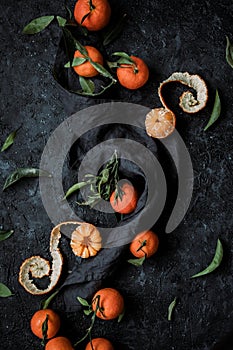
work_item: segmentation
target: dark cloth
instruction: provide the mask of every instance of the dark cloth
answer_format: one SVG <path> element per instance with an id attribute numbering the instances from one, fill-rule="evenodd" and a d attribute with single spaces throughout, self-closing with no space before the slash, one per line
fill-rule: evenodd
<path id="1" fill-rule="evenodd" d="M 64 309 L 69 312 L 79 310 L 81 306 L 77 301 L 77 295 L 89 300 L 102 285 L 105 280 L 125 264 L 124 268 L 127 268 L 126 262 L 128 251 L 128 244 L 123 244 L 119 241 L 116 245 L 110 248 L 104 248 L 94 257 L 86 259 L 77 258 L 71 273 L 67 277 L 62 287 L 62 294 L 64 302 Z M 69 166 L 71 171 L 76 172 L 85 154 L 94 146 L 106 140 L 118 138 L 137 140 L 137 142 L 149 149 L 162 165 L 168 180 L 168 196 L 165 207 L 159 221 L 159 232 L 162 233 L 169 212 L 174 203 L 174 193 L 170 190 L 176 188 L 176 171 L 174 166 L 165 149 L 157 142 L 146 134 L 145 130 L 128 125 L 108 124 L 89 131 L 83 135 L 75 142 L 70 151 L 69 158 Z M 136 219 L 136 223 L 142 219 L 142 211 L 147 199 L 147 180 L 142 169 L 137 166 L 133 161 L 121 158 L 119 172 L 121 178 L 126 178 L 131 181 L 138 191 L 139 197 L 136 210 L 131 214 L 122 217 L 118 214 L 110 213 L 102 213 L 88 207 L 82 206 L 77 206 L 78 214 L 86 221 L 98 226 L 114 228 L 120 232 L 124 230 L 124 226 L 131 221 Z M 99 154 L 100 159 L 103 153 Z M 137 232 L 132 233 L 133 237 Z M 78 195 L 78 200 L 82 199 Z M 155 194 L 156 192 L 156 183 L 155 185 Z"/>

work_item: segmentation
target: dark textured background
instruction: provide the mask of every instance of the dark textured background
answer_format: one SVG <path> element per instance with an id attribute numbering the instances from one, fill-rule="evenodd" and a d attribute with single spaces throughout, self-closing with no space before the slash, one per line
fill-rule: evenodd
<path id="1" fill-rule="evenodd" d="M 118 288 L 124 296 L 127 304 L 127 313 L 122 323 L 97 321 L 93 335 L 98 336 L 104 335 L 113 341 L 116 349 L 139 350 L 172 350 L 208 350 L 223 336 L 229 333 L 233 327 L 232 288 L 232 212 L 233 208 L 232 189 L 232 115 L 233 71 L 225 60 L 225 34 L 233 40 L 232 24 L 233 6 L 231 0 L 209 1 L 118 1 L 130 16 L 122 36 L 107 48 L 107 53 L 123 50 L 143 58 L 149 66 L 151 74 L 148 84 L 141 89 L 132 93 L 122 88 L 117 88 L 117 99 L 141 104 L 152 108 L 159 105 L 157 91 L 158 83 L 175 71 L 186 71 L 199 74 L 207 81 L 211 98 L 206 109 L 197 115 L 188 116 L 174 106 L 178 119 L 177 126 L 191 154 L 195 177 L 193 198 L 188 212 L 182 223 L 173 233 L 165 237 L 159 253 L 145 263 L 141 269 L 127 265 L 116 273 L 113 279 L 105 284 Z M 0 156 L 1 188 L 7 175 L 17 167 L 38 166 L 43 149 L 50 134 L 62 121 L 78 110 L 101 102 L 72 95 L 63 90 L 52 78 L 51 71 L 61 34 L 55 23 L 43 32 L 34 36 L 23 36 L 21 31 L 25 24 L 39 15 L 54 14 L 64 15 L 63 2 L 58 0 L 50 1 L 2 0 L 0 5 L 1 25 L 1 144 L 12 130 L 22 126 L 12 147 Z M 33 254 L 41 254 L 49 259 L 48 246 L 49 236 L 52 226 L 42 205 L 37 180 L 26 180 L 1 194 L 1 224 L 6 228 L 14 228 L 15 234 L 0 245 L 1 280 L 13 290 L 15 296 L 0 300 L 1 316 L 0 323 L 1 349 L 40 349 L 39 341 L 31 333 L 28 322 L 32 314 L 38 309 L 41 298 L 29 295 L 18 284 L 17 277 L 21 261 Z M 61 312 L 63 323 L 61 333 L 75 340 L 83 335 L 90 321 L 81 314 L 65 314 Z M 222 240 L 224 248 L 224 258 L 220 268 L 210 275 L 194 280 L 189 280 L 189 276 L 207 266 L 212 259 L 218 236 Z M 220 120 L 207 132 L 202 131 L 210 115 L 215 88 L 219 89 L 223 107 Z M 167 322 L 167 308 L 176 295 L 179 299 L 172 322 Z M 59 297 L 52 306 L 59 310 Z M 62 248 L 67 251 L 67 241 L 62 241 Z M 233 349 L 233 340 L 228 348 L 223 345 L 221 349 Z M 74 2 L 70 1 L 68 5 L 73 6 Z"/>

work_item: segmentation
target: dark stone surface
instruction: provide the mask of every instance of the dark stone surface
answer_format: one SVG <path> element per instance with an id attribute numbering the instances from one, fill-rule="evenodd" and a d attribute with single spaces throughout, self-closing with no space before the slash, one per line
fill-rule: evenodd
<path id="1" fill-rule="evenodd" d="M 125 297 L 127 310 L 123 323 L 97 321 L 93 336 L 105 336 L 112 340 L 116 349 L 135 350 L 154 350 L 158 349 L 169 350 L 208 350 L 233 328 L 232 287 L 232 212 L 233 208 L 232 189 L 232 113 L 233 71 L 225 60 L 225 34 L 233 40 L 232 29 L 233 6 L 231 0 L 211 1 L 129 1 L 118 2 L 130 16 L 122 36 L 107 48 L 107 54 L 122 50 L 144 58 L 150 69 L 150 80 L 146 86 L 133 93 L 122 88 L 117 88 L 117 100 L 138 103 L 152 108 L 160 105 L 157 93 L 158 83 L 175 71 L 186 71 L 199 74 L 206 80 L 210 94 L 209 104 L 205 110 L 193 116 L 186 115 L 174 106 L 178 119 L 178 129 L 188 147 L 193 163 L 195 177 L 193 198 L 185 219 L 173 233 L 163 238 L 160 251 L 140 269 L 127 265 L 116 273 L 113 279 L 105 284 L 119 289 Z M 52 131 L 71 114 L 102 101 L 75 96 L 65 91 L 53 80 L 51 72 L 61 33 L 53 23 L 46 31 L 34 36 L 23 36 L 21 31 L 25 24 L 37 16 L 49 14 L 59 14 L 65 16 L 63 2 L 39 0 L 35 2 L 2 0 L 0 5 L 1 23 L 1 144 L 12 130 L 22 126 L 13 146 L 0 156 L 1 188 L 7 175 L 17 167 L 38 166 L 43 149 Z M 1 243 L 0 265 L 1 269 L 1 280 L 13 290 L 15 296 L 0 300 L 1 314 L 0 328 L 1 336 L 1 349 L 40 349 L 40 342 L 30 333 L 29 322 L 31 316 L 39 307 L 41 298 L 29 295 L 19 286 L 17 279 L 20 264 L 27 257 L 36 254 L 49 258 L 48 243 L 52 225 L 43 207 L 37 180 L 29 180 L 21 182 L 1 194 L 1 224 L 6 228 L 14 228 L 15 234 L 8 240 Z M 59 309 L 60 301 L 59 296 L 53 305 L 61 314 L 63 322 L 61 333 L 73 340 L 82 337 L 90 321 L 80 313 L 66 314 Z M 213 254 L 218 236 L 222 240 L 224 248 L 224 258 L 220 268 L 210 275 L 191 281 L 190 276 L 209 264 Z M 206 134 L 203 130 L 210 114 L 216 88 L 219 89 L 223 107 L 220 120 Z M 167 322 L 167 308 L 176 295 L 179 299 L 172 322 Z M 68 246 L 65 239 L 60 247 L 68 254 Z M 221 345 L 220 349 L 233 349 L 233 344 L 230 336 L 231 347 Z M 75 2 L 68 2 L 71 8 Z"/>

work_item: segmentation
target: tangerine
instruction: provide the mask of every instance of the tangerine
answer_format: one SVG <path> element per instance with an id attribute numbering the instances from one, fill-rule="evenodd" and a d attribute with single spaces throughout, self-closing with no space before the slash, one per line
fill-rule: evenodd
<path id="1" fill-rule="evenodd" d="M 155 138 L 164 138 L 168 136 L 174 131 L 176 123 L 176 118 L 173 112 L 167 109 L 163 108 L 157 108 L 153 109 L 148 113 L 146 117 L 145 124 L 146 130 L 148 135 Z"/>
<path id="2" fill-rule="evenodd" d="M 76 66 L 73 67 L 74 70 L 78 75 L 89 78 L 98 75 L 99 73 L 88 60 L 80 65 Z M 95 48 L 91 46 L 85 46 L 86 49 L 89 57 L 90 57 L 92 61 L 100 64 L 103 65 L 103 57 L 101 53 Z M 86 57 L 82 54 L 81 54 L 79 50 L 76 50 L 74 54 L 74 58 L 81 58 Z"/>
<path id="3" fill-rule="evenodd" d="M 143 60 L 139 58 L 134 56 L 130 56 L 130 58 L 135 62 L 131 64 L 121 64 L 117 69 L 116 73 L 120 84 L 125 87 L 129 89 L 134 90 L 139 88 L 143 86 L 147 81 L 149 77 L 149 70 L 147 66 Z"/>
<path id="4" fill-rule="evenodd" d="M 134 186 L 127 182 L 126 182 L 122 185 L 121 185 L 120 189 L 117 189 L 111 194 L 110 199 L 110 203 L 115 212 L 117 212 L 123 214 L 128 214 L 134 211 L 137 205 L 138 197 L 138 195 L 134 187 Z"/>
<path id="5" fill-rule="evenodd" d="M 105 320 L 110 320 L 114 319 L 118 317 L 123 313 L 124 309 L 124 300 L 122 296 L 116 289 L 110 288 L 105 288 L 100 290 L 99 290 L 94 296 L 92 300 L 92 308 L 96 315 L 98 317 Z"/>
<path id="6" fill-rule="evenodd" d="M 81 25 L 85 27 L 90 31 L 97 31 L 103 29 L 109 22 L 111 14 L 111 8 L 108 1 L 106 0 L 78 0 L 75 5 L 74 12 L 74 17 L 77 22 Z"/>
<path id="7" fill-rule="evenodd" d="M 85 349 L 86 350 L 114 350 L 113 346 L 110 341 L 104 338 L 96 338 L 92 339 L 92 345 L 91 347 L 91 342 L 88 343 Z"/>
<path id="8" fill-rule="evenodd" d="M 46 345 L 45 350 L 74 350 L 74 349 L 69 339 L 64 337 L 57 337 L 50 340 L 49 341 Z"/>
<path id="9" fill-rule="evenodd" d="M 47 317 L 48 317 L 47 326 L 47 339 L 49 339 L 55 336 L 59 330 L 60 328 L 60 318 L 53 310 L 49 309 L 45 309 L 43 310 L 39 310 L 32 316 L 30 324 L 32 332 L 38 337 L 42 339 L 44 337 L 42 329 L 43 323 L 45 322 L 46 318 Z"/>
<path id="10" fill-rule="evenodd" d="M 143 258 L 145 255 L 147 259 L 157 252 L 159 244 L 159 240 L 157 235 L 153 232 L 150 230 L 146 231 L 144 231 L 138 234 L 133 240 L 130 245 L 130 250 L 133 255 L 138 258 Z"/>
<path id="11" fill-rule="evenodd" d="M 102 246 L 101 242 L 102 240 L 101 236 L 98 230 L 94 225 L 87 223 L 81 223 L 75 230 L 72 234 L 71 237 L 71 243 L 70 243 L 72 250 L 76 256 L 79 256 L 83 258 L 88 258 L 96 255 L 101 248 Z"/>

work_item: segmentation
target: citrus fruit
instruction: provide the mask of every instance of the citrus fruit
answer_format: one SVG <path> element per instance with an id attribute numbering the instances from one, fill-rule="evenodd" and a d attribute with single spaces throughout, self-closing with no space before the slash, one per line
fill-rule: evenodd
<path id="1" fill-rule="evenodd" d="M 57 337 L 48 341 L 48 343 L 46 345 L 45 350 L 74 350 L 74 349 L 69 339 L 64 337 Z"/>
<path id="2" fill-rule="evenodd" d="M 100 250 L 102 245 L 101 243 L 102 239 L 100 234 L 96 227 L 94 225 L 87 223 L 83 223 L 75 229 L 71 236 L 71 242 L 70 244 L 73 251 L 76 256 L 79 256 L 83 258 L 87 258 L 93 256 L 95 256 L 99 250 Z"/>
<path id="3" fill-rule="evenodd" d="M 114 350 L 114 349 L 111 343 L 107 339 L 103 338 L 96 338 L 92 339 L 92 344 L 93 348 L 91 347 L 91 343 L 89 342 L 86 347 L 85 350 Z"/>
<path id="4" fill-rule="evenodd" d="M 154 109 L 153 109 L 147 114 L 145 122 L 146 131 L 149 136 L 156 138 L 164 138 L 170 135 L 175 129 L 176 122 L 176 118 L 173 112 L 167 109 L 163 108 L 156 108 Z"/>
<path id="5" fill-rule="evenodd" d="M 119 68 L 118 67 L 116 72 L 120 84 L 125 87 L 132 90 L 137 89 L 143 86 L 147 81 L 149 77 L 149 70 L 147 66 L 143 60 L 139 58 L 134 56 L 130 56 L 130 57 L 134 62 L 134 64 L 121 64 Z"/>
<path id="6" fill-rule="evenodd" d="M 48 317 L 47 326 L 47 339 L 49 339 L 55 336 L 59 330 L 60 326 L 60 318 L 53 310 L 49 309 L 44 309 L 46 310 L 39 310 L 35 313 L 31 319 L 31 320 L 30 324 L 32 332 L 38 337 L 42 339 L 43 339 L 43 337 L 42 326 L 46 319 L 46 317 Z"/>
<path id="7" fill-rule="evenodd" d="M 94 296 L 92 300 L 92 305 L 93 311 L 97 312 L 96 313 L 96 316 L 102 319 L 106 320 L 110 320 L 114 319 L 118 317 L 123 313 L 124 309 L 124 300 L 122 296 L 116 289 L 110 288 L 106 288 L 99 290 Z"/>
<path id="8" fill-rule="evenodd" d="M 97 70 L 94 68 L 90 62 L 86 61 L 80 65 L 76 66 L 73 67 L 74 70 L 78 75 L 89 78 L 87 77 L 93 77 L 99 74 Z M 92 61 L 100 64 L 103 65 L 103 58 L 101 53 L 95 48 L 91 46 L 85 46 L 86 49 L 89 57 L 90 57 Z M 77 49 L 74 54 L 74 58 L 81 58 L 85 57 L 85 56 L 81 54 Z"/>
<path id="9" fill-rule="evenodd" d="M 74 12 L 74 17 L 77 22 L 81 25 L 85 27 L 90 31 L 97 31 L 103 29 L 108 23 L 110 19 L 111 13 L 111 8 L 107 0 L 78 0 L 75 5 Z"/>
<path id="10" fill-rule="evenodd" d="M 138 197 L 137 193 L 134 187 L 130 183 L 126 182 L 121 186 L 121 187 L 113 192 L 110 197 L 110 203 L 115 212 L 117 212 L 123 214 L 128 214 L 134 211 L 137 205 Z"/>
<path id="11" fill-rule="evenodd" d="M 159 241 L 158 236 L 153 232 L 149 230 L 148 231 L 144 231 L 138 234 L 131 243 L 130 246 L 130 250 L 133 255 L 138 258 L 141 258 L 145 256 L 148 258 L 155 254 L 158 249 Z"/>

